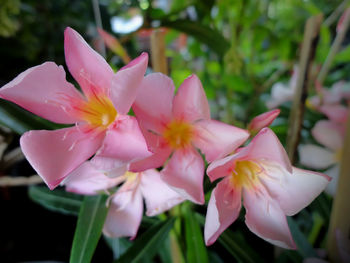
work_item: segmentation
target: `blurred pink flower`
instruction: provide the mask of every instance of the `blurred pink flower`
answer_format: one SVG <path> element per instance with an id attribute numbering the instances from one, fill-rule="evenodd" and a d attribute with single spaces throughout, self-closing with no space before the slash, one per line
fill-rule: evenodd
<path id="1" fill-rule="evenodd" d="M 131 170 L 138 171 L 162 166 L 169 157 L 171 157 L 161 172 L 162 179 L 170 186 L 187 199 L 199 204 L 204 204 L 203 182 L 204 172 L 204 163 L 202 157 L 195 148 L 199 148 L 209 162 L 222 157 L 232 152 L 249 137 L 248 131 L 217 121 L 210 119 L 210 112 L 208 102 L 200 81 L 197 76 L 193 75 L 184 80 L 174 98 L 174 84 L 170 78 L 160 73 L 149 74 L 144 78 L 140 92 L 133 106 L 134 111 L 147 142 L 154 155 L 131 165 Z"/>
<path id="2" fill-rule="evenodd" d="M 311 132 L 316 141 L 322 145 L 326 146 L 326 148 L 317 145 L 309 144 L 299 145 L 298 151 L 300 163 L 305 166 L 314 169 L 323 169 L 330 168 L 324 172 L 324 173 L 331 177 L 332 179 L 331 183 L 327 186 L 326 191 L 329 194 L 334 196 L 337 186 L 339 171 L 340 168 L 339 163 L 341 159 L 343 144 L 345 133 L 345 126 L 334 122 L 326 120 L 322 120 L 317 122 Z"/>
<path id="3" fill-rule="evenodd" d="M 68 174 L 93 155 L 102 146 L 106 148 L 104 141 L 110 141 L 111 136 L 115 142 L 107 147 L 119 146 L 121 150 L 118 157 L 124 157 L 123 161 L 131 161 L 138 158 L 144 158 L 150 155 L 143 137 L 135 118 L 126 115 L 134 100 L 147 67 L 148 56 L 145 52 L 115 74 L 106 61 L 88 45 L 78 33 L 70 28 L 66 28 L 64 36 L 65 58 L 69 70 L 82 89 L 83 94 L 66 81 L 63 67 L 51 62 L 47 62 L 29 69 L 22 73 L 9 83 L 0 89 L 0 97 L 13 102 L 26 109 L 44 118 L 57 123 L 70 124 L 77 124 L 72 127 L 51 131 L 42 130 L 26 132 L 21 138 L 20 143 L 24 154 L 33 167 L 51 189 L 55 188 Z M 130 147 L 133 151 L 126 149 Z"/>
<path id="4" fill-rule="evenodd" d="M 290 80 L 288 85 L 286 85 L 280 82 L 275 83 L 272 87 L 271 90 L 271 98 L 266 102 L 266 106 L 270 109 L 275 108 L 284 103 L 293 100 L 293 98 L 296 88 L 298 73 L 299 71 L 298 66 L 294 66 L 293 72 Z"/>
<path id="5" fill-rule="evenodd" d="M 241 200 L 243 195 L 243 204 L 246 210 L 245 223 L 252 232 L 267 241 L 275 245 L 291 249 L 296 248 L 287 223 L 286 215 L 291 216 L 298 212 L 313 201 L 315 197 L 321 193 L 331 179 L 324 175 L 292 167 L 285 151 L 275 134 L 268 128 L 263 128 L 253 139 L 248 146 L 238 149 L 236 153 L 225 158 L 215 161 L 208 166 L 207 173 L 212 181 L 223 177 L 212 192 L 207 211 L 204 234 L 207 246 L 213 244 L 222 232 L 236 220 L 241 209 Z"/>
<path id="6" fill-rule="evenodd" d="M 253 135 L 257 134 L 262 128 L 267 127 L 276 119 L 280 112 L 280 110 L 279 109 L 275 109 L 264 113 L 254 117 L 248 125 L 248 131 Z"/>
<path id="7" fill-rule="evenodd" d="M 348 101 L 350 98 L 350 90 L 344 81 L 340 81 L 336 83 L 329 89 L 321 87 L 318 87 L 318 94 L 312 97 L 307 101 L 307 105 L 316 110 L 326 115 L 331 121 L 341 123 L 345 123 L 347 119 L 348 113 L 348 108 L 342 104 L 344 101 Z"/>

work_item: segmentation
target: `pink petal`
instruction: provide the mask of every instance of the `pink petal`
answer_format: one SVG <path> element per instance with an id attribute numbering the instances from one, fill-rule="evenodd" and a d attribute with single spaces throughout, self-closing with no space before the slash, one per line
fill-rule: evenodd
<path id="1" fill-rule="evenodd" d="M 190 122 L 196 121 L 202 119 L 210 119 L 210 110 L 207 98 L 201 83 L 199 79 L 196 75 L 192 75 L 185 80 L 179 88 L 173 102 L 173 113 L 175 118 L 189 121 Z"/>
<path id="2" fill-rule="evenodd" d="M 271 98 L 266 104 L 269 109 L 277 107 L 285 102 L 290 101 L 293 99 L 294 90 L 290 87 L 289 87 L 284 84 L 280 83 L 275 83 L 277 84 L 274 84 L 271 90 Z"/>
<path id="3" fill-rule="evenodd" d="M 316 169 L 324 169 L 337 162 L 335 159 L 335 153 L 328 150 L 322 147 L 315 145 L 308 144 L 306 145 L 299 145 L 298 149 L 299 155 L 299 160 L 302 165 L 304 165 L 309 168 Z"/>
<path id="4" fill-rule="evenodd" d="M 263 159 L 265 160 L 274 161 L 278 163 L 290 172 L 292 171 L 292 167 L 290 163 L 289 159 L 285 150 L 281 143 L 279 141 L 277 137 L 273 132 L 273 131 L 268 128 L 263 128 L 253 139 L 249 144 L 249 145 L 241 149 L 238 154 L 240 159 L 259 160 Z"/>
<path id="5" fill-rule="evenodd" d="M 148 61 L 148 57 L 147 53 L 142 53 L 140 56 L 132 61 L 126 66 L 121 69 L 113 76 L 112 83 L 112 87 L 110 91 L 110 97 L 113 103 L 119 114 L 127 114 L 129 111 L 137 96 L 140 89 L 143 78 L 147 68 Z"/>
<path id="6" fill-rule="evenodd" d="M 170 209 L 180 203 L 186 200 L 173 190 L 161 179 L 160 174 L 157 170 L 151 169 L 153 170 L 148 170 L 142 173 L 141 182 L 141 188 L 142 194 L 145 199 L 147 209 L 146 214 L 148 216 L 152 216 L 157 215 L 166 211 Z"/>
<path id="7" fill-rule="evenodd" d="M 99 152 L 98 151 L 98 156 L 107 157 L 116 159 L 127 162 L 131 162 L 145 158 L 151 155 L 152 153 L 148 151 L 147 145 L 143 136 L 139 128 L 137 121 L 135 117 L 128 116 L 124 116 L 117 119 L 113 127 L 106 132 L 106 136 L 102 146 Z"/>
<path id="8" fill-rule="evenodd" d="M 121 177 L 117 178 L 110 178 L 104 174 L 97 170 L 95 168 L 90 162 L 85 162 L 71 173 L 67 176 L 63 183 L 66 187 L 66 191 L 80 194 L 89 195 L 96 195 L 100 191 L 106 190 L 115 186 L 121 182 Z"/>
<path id="9" fill-rule="evenodd" d="M 291 216 L 297 213 L 311 203 L 326 187 L 330 181 L 330 177 L 322 174 L 293 167 L 293 172 L 292 174 L 277 165 L 271 164 L 266 162 L 262 165 L 267 176 L 261 176 L 260 179 L 265 186 L 271 198 L 278 202 L 280 207 L 286 215 Z"/>
<path id="10" fill-rule="evenodd" d="M 74 78 L 88 97 L 93 92 L 97 93 L 102 92 L 107 94 L 111 86 L 113 74 L 113 71 L 104 58 L 91 48 L 82 37 L 81 35 L 71 28 L 67 27 L 64 33 L 64 46 L 66 63 L 70 72 Z"/>
<path id="11" fill-rule="evenodd" d="M 173 82 L 170 78 L 163 74 L 159 73 L 153 73 L 146 76 L 142 82 L 138 95 L 133 105 L 133 109 L 137 118 L 140 123 L 140 125 L 145 127 L 145 129 L 154 131 L 155 132 L 162 132 L 162 123 L 168 123 L 172 117 L 172 104 L 174 93 L 175 88 Z"/>
<path id="12" fill-rule="evenodd" d="M 334 150 L 334 151 L 339 149 L 343 147 L 343 142 L 344 138 L 342 134 L 342 128 L 337 124 L 333 122 L 325 120 L 321 120 L 316 123 L 311 132 L 314 137 L 319 143 L 324 145 L 330 149 Z"/>
<path id="13" fill-rule="evenodd" d="M 62 66 L 58 66 L 52 62 L 47 62 L 28 69 L 0 89 L 0 97 L 15 103 L 29 111 L 44 118 L 57 123 L 74 123 L 78 120 L 69 114 L 70 104 L 70 99 L 81 100 L 82 98 L 81 94 L 75 89 L 73 85 L 67 82 L 65 78 L 65 73 Z"/>
<path id="14" fill-rule="evenodd" d="M 260 189 L 256 191 L 250 190 L 245 188 L 243 192 L 243 200 L 244 206 L 246 210 L 246 224 L 250 230 L 261 238 L 277 246 L 289 249 L 296 249 L 296 246 L 292 238 L 287 222 L 286 217 L 279 205 L 275 200 L 271 199 L 264 189 Z"/>
<path id="15" fill-rule="evenodd" d="M 21 149 L 29 162 L 52 191 L 66 176 L 95 153 L 101 145 L 103 137 L 103 133 L 97 136 L 93 136 L 89 133 L 84 133 L 80 131 L 78 127 L 74 127 L 51 131 L 42 130 L 36 131 L 30 131 L 23 134 L 20 140 Z"/>
<path id="16" fill-rule="evenodd" d="M 207 173 L 211 181 L 212 182 L 219 178 L 221 178 L 229 175 L 232 174 L 235 162 L 237 158 L 237 154 L 235 154 L 225 157 L 225 158 L 214 161 L 209 165 L 207 169 Z"/>
<path id="17" fill-rule="evenodd" d="M 254 134 L 260 131 L 262 128 L 267 127 L 275 120 L 278 115 L 279 115 L 280 111 L 279 109 L 275 109 L 275 110 L 270 111 L 259 115 L 252 119 L 248 126 L 248 130 L 252 133 L 254 133 Z"/>
<path id="18" fill-rule="evenodd" d="M 213 244 L 224 230 L 230 226 L 237 218 L 239 214 L 241 207 L 241 188 L 233 188 L 230 184 L 230 178 L 227 177 L 220 182 L 218 184 L 214 189 L 211 196 L 208 206 L 204 230 L 205 242 L 207 246 Z"/>
<path id="19" fill-rule="evenodd" d="M 196 150 L 191 148 L 175 151 L 169 161 L 165 167 L 161 172 L 163 181 L 164 181 L 182 196 L 187 199 L 195 203 L 200 204 L 204 203 L 203 183 L 204 171 L 204 163 L 202 158 Z"/>
<path id="20" fill-rule="evenodd" d="M 250 137 L 248 132 L 244 130 L 221 122 L 213 120 L 201 120 L 195 124 L 196 133 L 197 135 L 194 140 L 194 145 L 200 149 L 202 153 L 204 153 L 208 162 L 211 162 L 215 160 L 223 157 L 231 153 L 246 140 Z"/>
<path id="21" fill-rule="evenodd" d="M 327 186 L 325 190 L 326 193 L 334 197 L 336 194 L 338 186 L 339 177 L 340 169 L 340 165 L 338 164 L 339 165 L 334 165 L 334 166 L 326 170 L 324 173 L 332 179 L 328 185 Z"/>
<path id="22" fill-rule="evenodd" d="M 117 193 L 113 198 L 106 219 L 103 231 L 105 235 L 116 238 L 129 236 L 133 239 L 136 235 L 142 219 L 143 209 L 143 203 L 141 193 L 139 190 L 135 189 L 134 191 L 118 191 Z"/>
<path id="23" fill-rule="evenodd" d="M 158 168 L 164 165 L 164 164 L 169 157 L 172 151 L 170 148 L 160 148 L 152 155 L 144 159 L 131 163 L 130 166 L 129 170 L 133 172 L 141 172 L 149 169 Z"/>
<path id="24" fill-rule="evenodd" d="M 342 105 L 338 104 L 336 105 L 324 105 L 320 107 L 319 106 L 319 111 L 326 115 L 330 120 L 336 122 L 341 123 L 345 123 L 347 119 L 348 113 L 348 108 Z"/>
<path id="25" fill-rule="evenodd" d="M 129 164 L 129 163 L 124 161 L 112 158 L 97 156 L 99 155 L 95 155 L 90 161 L 91 165 L 97 170 L 101 173 L 105 174 L 109 177 L 116 177 L 124 175 L 128 170 Z"/>

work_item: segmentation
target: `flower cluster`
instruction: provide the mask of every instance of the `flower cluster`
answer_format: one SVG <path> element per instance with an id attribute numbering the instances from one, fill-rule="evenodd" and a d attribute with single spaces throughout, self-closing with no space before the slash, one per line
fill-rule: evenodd
<path id="1" fill-rule="evenodd" d="M 68 27 L 65 32 L 65 55 L 68 69 L 80 86 L 82 93 L 66 81 L 63 67 L 50 62 L 28 69 L 0 90 L 0 97 L 13 102 L 30 111 L 53 122 L 76 125 L 53 131 L 29 131 L 21 137 L 20 144 L 28 161 L 51 189 L 61 184 L 69 191 L 90 195 L 103 191 L 109 193 L 109 189 L 121 185 L 109 198 L 109 210 L 104 229 L 105 234 L 115 237 L 127 236 L 135 237 L 142 218 L 144 198 L 148 216 L 159 214 L 186 200 L 199 204 L 204 204 L 203 180 L 205 173 L 205 163 L 201 153 L 209 164 L 207 173 L 211 181 L 223 178 L 213 190 L 208 206 L 205 228 L 205 240 L 207 245 L 212 244 L 225 229 L 237 219 L 243 201 L 246 211 L 246 224 L 251 231 L 273 244 L 287 248 L 295 248 L 286 220 L 286 215 L 293 215 L 309 204 L 327 185 L 329 178 L 324 175 L 292 167 L 282 146 L 272 131 L 267 127 L 280 112 L 275 110 L 254 118 L 246 130 L 211 119 L 208 101 L 199 78 L 193 75 L 184 80 L 174 96 L 175 88 L 172 79 L 162 74 L 154 72 L 144 77 L 149 57 L 145 52 L 115 73 L 104 59 L 91 48 L 76 31 Z M 132 106 L 135 117 L 127 115 Z M 250 143 L 240 147 L 251 137 Z M 164 167 L 159 171 L 154 169 Z"/>

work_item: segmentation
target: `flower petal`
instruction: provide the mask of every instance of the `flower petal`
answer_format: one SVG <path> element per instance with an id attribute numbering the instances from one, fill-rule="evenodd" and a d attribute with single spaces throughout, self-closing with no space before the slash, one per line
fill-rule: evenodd
<path id="1" fill-rule="evenodd" d="M 345 123 L 347 119 L 348 113 L 348 109 L 347 107 L 340 104 L 336 104 L 338 105 L 324 105 L 320 107 L 319 106 L 319 111 L 326 115 L 330 120 L 339 123 Z"/>
<path id="2" fill-rule="evenodd" d="M 113 103 L 119 114 L 127 114 L 135 100 L 140 89 L 143 78 L 147 68 L 148 61 L 148 57 L 147 53 L 142 53 L 141 55 L 132 61 L 126 66 L 122 68 L 113 76 L 112 81 L 112 87 L 110 91 L 110 97 Z"/>
<path id="3" fill-rule="evenodd" d="M 284 148 L 273 131 L 268 128 L 263 128 L 253 139 L 249 144 L 249 145 L 241 149 L 238 154 L 240 159 L 260 160 L 262 159 L 276 162 L 283 166 L 287 171 L 292 172 L 292 167 L 286 152 Z"/>
<path id="4" fill-rule="evenodd" d="M 278 202 L 280 207 L 286 215 L 291 216 L 297 213 L 311 203 L 326 187 L 331 178 L 323 174 L 305 170 L 293 167 L 293 173 L 291 174 L 281 167 L 266 162 L 262 165 L 267 176 L 261 176 L 260 179 L 263 183 L 268 191 L 271 198 Z"/>
<path id="5" fill-rule="evenodd" d="M 98 194 L 98 191 L 103 191 L 115 186 L 121 182 L 122 177 L 114 178 L 110 178 L 101 172 L 96 169 L 90 162 L 85 162 L 66 177 L 62 183 L 66 186 L 66 191 L 80 194 L 89 195 L 94 195 Z"/>
<path id="6" fill-rule="evenodd" d="M 231 153 L 246 140 L 250 137 L 248 132 L 244 130 L 221 122 L 213 120 L 201 120 L 195 124 L 195 129 L 197 135 L 194 140 L 194 145 L 200 149 L 202 153 L 204 153 L 207 161 L 210 162 L 223 157 Z"/>
<path id="7" fill-rule="evenodd" d="M 67 27 L 64 33 L 64 46 L 66 63 L 70 72 L 74 78 L 79 84 L 86 96 L 90 96 L 92 92 L 102 92 L 108 95 L 108 90 L 110 89 L 113 75 L 113 71 L 105 59 L 90 47 L 78 32 L 69 27 Z"/>
<path id="8" fill-rule="evenodd" d="M 141 190 L 142 194 L 145 199 L 147 209 L 146 214 L 148 216 L 152 216 L 157 215 L 166 211 L 170 209 L 180 203 L 184 201 L 185 199 L 172 189 L 161 179 L 160 174 L 157 170 L 151 169 L 153 170 L 147 170 L 142 173 L 141 182 Z"/>
<path id="9" fill-rule="evenodd" d="M 321 120 L 316 123 L 311 132 L 314 137 L 319 143 L 324 145 L 330 149 L 334 150 L 334 151 L 339 149 L 343 147 L 343 141 L 344 137 L 342 134 L 342 129 L 340 125 L 331 121 L 323 120 Z"/>
<path id="10" fill-rule="evenodd" d="M 262 188 L 257 191 L 245 189 L 243 191 L 243 200 L 244 206 L 246 210 L 246 224 L 250 230 L 261 238 L 277 246 L 289 249 L 296 249 L 296 246 L 292 238 L 287 222 L 286 217 L 279 205 L 275 200 L 271 199 L 267 193 Z"/>
<path id="11" fill-rule="evenodd" d="M 272 110 L 259 115 L 252 119 L 248 126 L 248 130 L 252 133 L 254 134 L 260 131 L 262 128 L 267 127 L 275 120 L 278 115 L 279 115 L 280 111 L 279 109 L 274 109 L 276 110 Z"/>
<path id="12" fill-rule="evenodd" d="M 158 168 L 164 165 L 164 164 L 170 155 L 172 151 L 170 148 L 161 148 L 158 150 L 149 157 L 146 158 L 138 161 L 136 161 L 130 164 L 130 166 L 129 170 L 133 172 L 141 172 L 149 169 Z"/>
<path id="13" fill-rule="evenodd" d="M 99 155 L 95 155 L 90 161 L 91 165 L 97 170 L 101 173 L 105 174 L 109 177 L 117 177 L 123 175 L 127 172 L 129 164 L 129 163 L 124 161 L 112 158 L 97 156 Z"/>
<path id="14" fill-rule="evenodd" d="M 190 77 L 186 78 L 179 88 L 173 102 L 173 113 L 175 118 L 189 121 L 190 122 L 196 121 L 202 119 L 210 119 L 210 110 L 207 98 L 201 83 L 199 79 L 196 75 L 191 75 Z"/>
<path id="15" fill-rule="evenodd" d="M 65 73 L 62 66 L 58 66 L 52 62 L 47 62 L 28 69 L 0 89 L 0 97 L 15 103 L 27 110 L 32 112 L 37 115 L 54 122 L 67 124 L 77 122 L 76 118 L 69 114 L 70 104 L 70 99 L 81 100 L 82 98 L 81 94 L 75 89 L 73 85 L 67 82 L 65 78 Z"/>
<path id="16" fill-rule="evenodd" d="M 73 127 L 52 131 L 41 130 L 35 131 L 30 131 L 23 134 L 20 140 L 21 149 L 29 162 L 52 191 L 66 176 L 95 153 L 101 145 L 103 138 L 103 134 L 93 136 L 89 133 L 84 133 L 80 131 L 78 127 Z"/>
<path id="17" fill-rule="evenodd" d="M 142 219 L 143 209 L 143 203 L 141 193 L 138 189 L 134 191 L 118 191 L 114 196 L 111 203 L 106 219 L 103 231 L 105 235 L 116 238 L 130 236 L 132 240 L 136 235 Z"/>
<path id="18" fill-rule="evenodd" d="M 277 83 L 273 85 L 271 91 L 271 96 L 270 100 L 266 103 L 268 108 L 271 109 L 277 107 L 285 102 L 289 101 L 293 99 L 294 90 L 290 87 L 292 86 L 288 86 L 282 83 Z"/>
<path id="19" fill-rule="evenodd" d="M 219 178 L 225 177 L 226 176 L 232 173 L 237 154 L 235 154 L 225 157 L 225 158 L 214 161 L 209 165 L 207 169 L 207 173 L 211 181 L 212 182 Z"/>
<path id="20" fill-rule="evenodd" d="M 145 127 L 146 130 L 151 130 L 158 133 L 162 132 L 162 123 L 166 123 L 169 122 L 172 116 L 172 104 L 174 93 L 175 88 L 173 82 L 170 78 L 163 74 L 159 73 L 153 73 L 146 76 L 143 80 L 137 97 L 133 105 L 133 109 L 138 120 L 141 126 Z"/>
<path id="21" fill-rule="evenodd" d="M 332 179 L 328 185 L 327 186 L 325 190 L 326 193 L 334 197 L 336 194 L 338 186 L 339 175 L 340 171 L 340 165 L 334 165 L 334 166 L 324 172 L 327 175 L 332 178 Z"/>
<path id="22" fill-rule="evenodd" d="M 124 116 L 116 120 L 113 127 L 106 132 L 106 136 L 102 146 L 99 152 L 98 151 L 98 156 L 107 157 L 117 159 L 126 162 L 130 162 L 145 158 L 151 155 L 152 153 L 148 151 L 147 145 L 138 125 L 137 121 L 135 117 L 128 116 Z"/>
<path id="23" fill-rule="evenodd" d="M 335 157 L 335 153 L 316 145 L 308 144 L 306 145 L 299 145 L 298 149 L 299 155 L 299 160 L 301 164 L 313 169 L 324 169 L 335 163 L 336 163 Z"/>
<path id="24" fill-rule="evenodd" d="M 229 178 L 227 177 L 217 184 L 217 185 L 212 192 L 207 211 L 204 232 L 206 246 L 213 244 L 224 230 L 230 226 L 237 218 L 239 214 L 241 207 L 241 189 L 231 187 L 229 182 Z"/>
<path id="25" fill-rule="evenodd" d="M 204 203 L 203 183 L 204 171 L 204 163 L 202 158 L 196 150 L 191 148 L 187 148 L 187 149 L 175 151 L 169 161 L 165 167 L 161 172 L 162 178 L 169 186 L 176 191 L 182 196 L 187 199 L 195 203 L 200 204 Z"/>

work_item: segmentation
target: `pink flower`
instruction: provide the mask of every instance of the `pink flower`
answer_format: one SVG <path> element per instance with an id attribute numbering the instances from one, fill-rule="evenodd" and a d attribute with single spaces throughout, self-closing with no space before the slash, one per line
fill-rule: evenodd
<path id="1" fill-rule="evenodd" d="M 343 81 L 340 81 L 336 83 L 329 89 L 321 87 L 318 88 L 318 95 L 312 97 L 306 102 L 310 107 L 326 115 L 331 121 L 341 123 L 345 123 L 347 119 L 348 113 L 348 108 L 342 104 L 343 99 L 346 101 L 350 99 L 350 91 Z"/>
<path id="2" fill-rule="evenodd" d="M 271 98 L 267 101 L 266 106 L 270 109 L 275 108 L 284 103 L 293 100 L 293 98 L 296 88 L 298 74 L 299 70 L 298 66 L 294 66 L 292 76 L 288 85 L 286 85 L 280 82 L 275 83 L 272 87 L 271 90 Z"/>
<path id="3" fill-rule="evenodd" d="M 210 245 L 214 243 L 221 233 L 237 219 L 241 208 L 241 198 L 246 211 L 245 223 L 252 232 L 272 244 L 286 248 L 296 248 L 287 223 L 286 216 L 294 215 L 310 203 L 326 186 L 330 179 L 324 175 L 292 167 L 284 149 L 273 132 L 267 128 L 263 128 L 248 146 L 238 149 L 236 153 L 225 158 L 215 161 L 208 166 L 207 173 L 212 181 L 223 177 L 212 192 L 208 207 L 204 231 L 206 245 Z"/>
<path id="4" fill-rule="evenodd" d="M 259 132 L 262 128 L 267 127 L 275 120 L 278 115 L 279 115 L 280 111 L 279 109 L 275 109 L 264 113 L 254 117 L 248 125 L 248 131 L 253 135 L 254 135 Z"/>
<path id="5" fill-rule="evenodd" d="M 137 173 L 127 171 L 124 175 L 113 178 L 108 177 L 89 162 L 86 162 L 70 174 L 62 183 L 66 188 L 67 191 L 87 195 L 95 195 L 102 191 L 106 192 L 111 188 L 123 183 L 116 193 L 111 196 L 109 200 L 110 208 L 105 222 L 104 231 L 105 234 L 112 237 L 122 237 L 129 236 L 134 238 L 141 222 L 143 213 L 143 199 L 145 199 L 147 209 L 146 216 L 155 216 L 163 212 L 184 201 L 182 197 L 161 180 L 160 174 L 157 170 L 153 169 Z"/>
<path id="6" fill-rule="evenodd" d="M 126 181 L 112 197 L 108 214 L 105 223 L 103 232 L 108 236 L 113 237 L 120 237 L 129 236 L 133 239 L 136 235 L 142 219 L 143 211 L 143 197 L 146 204 L 146 216 L 154 216 L 164 212 L 184 201 L 184 198 L 170 188 L 166 183 L 161 180 L 160 174 L 155 168 L 138 173 L 127 172 L 124 176 Z"/>
<path id="7" fill-rule="evenodd" d="M 76 124 L 75 126 L 53 131 L 40 130 L 26 132 L 21 138 L 20 142 L 22 150 L 26 157 L 33 167 L 51 189 L 55 188 L 66 176 L 81 164 L 96 153 L 101 146 L 105 147 L 104 141 L 109 141 L 113 138 L 114 144 L 109 146 L 117 145 L 123 150 L 118 157 L 124 157 L 123 161 L 132 161 L 138 158 L 144 158 L 150 155 L 135 118 L 126 115 L 130 108 L 135 98 L 147 67 L 148 57 L 145 53 L 130 63 L 115 74 L 106 61 L 89 46 L 78 33 L 68 27 L 65 31 L 65 52 L 66 62 L 69 70 L 82 89 L 83 95 L 71 84 L 66 81 L 63 67 L 51 62 L 47 62 L 29 69 L 22 73 L 12 81 L 0 89 L 0 97 L 13 102 L 37 115 L 57 123 L 70 124 Z M 126 150 L 130 146 L 134 152 Z"/>
<path id="8" fill-rule="evenodd" d="M 326 146 L 326 148 L 316 145 L 310 144 L 300 145 L 298 149 L 299 155 L 299 159 L 301 164 L 313 169 L 323 169 L 330 168 L 324 172 L 333 179 L 327 187 L 326 192 L 334 197 L 337 187 L 338 178 L 340 167 L 339 163 L 341 159 L 343 144 L 345 133 L 345 127 L 337 123 L 332 122 L 327 120 L 322 120 L 317 122 L 311 132 L 316 141 L 322 145 Z"/>
<path id="9" fill-rule="evenodd" d="M 171 79 L 160 73 L 154 73 L 145 77 L 142 83 L 142 87 L 133 107 L 135 113 L 147 142 L 154 155 L 131 165 L 131 170 L 138 171 L 162 166 L 169 157 L 171 157 L 161 172 L 162 179 L 175 190 L 191 201 L 200 204 L 204 203 L 203 185 L 204 165 L 203 159 L 196 149 L 197 147 L 205 155 L 208 162 L 224 156 L 232 152 L 250 136 L 247 131 L 210 119 L 210 112 L 208 102 L 200 81 L 197 76 L 193 75 L 187 78 L 179 88 L 176 96 L 174 98 L 174 85 Z"/>

